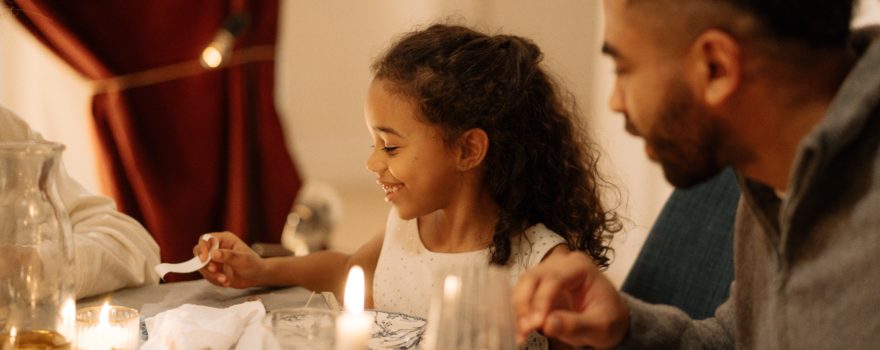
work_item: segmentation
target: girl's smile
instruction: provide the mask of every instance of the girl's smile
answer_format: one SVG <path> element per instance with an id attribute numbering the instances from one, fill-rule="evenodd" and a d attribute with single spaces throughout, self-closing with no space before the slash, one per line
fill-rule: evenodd
<path id="1" fill-rule="evenodd" d="M 376 180 L 377 184 L 382 188 L 385 193 L 385 198 L 383 199 L 387 202 L 391 202 L 393 198 L 395 193 L 404 187 L 404 184 L 395 183 L 391 184 L 382 182 L 381 180 Z"/>

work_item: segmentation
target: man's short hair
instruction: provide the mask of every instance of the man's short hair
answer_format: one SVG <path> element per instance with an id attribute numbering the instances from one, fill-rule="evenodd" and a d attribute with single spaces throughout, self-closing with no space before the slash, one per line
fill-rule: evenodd
<path id="1" fill-rule="evenodd" d="M 850 27 L 856 5 L 859 0 L 721 0 L 730 2 L 755 16 L 771 34 L 782 39 L 793 39 L 815 47 L 837 47 L 845 45 L 850 34 Z"/>
<path id="2" fill-rule="evenodd" d="M 631 4 L 661 6 L 672 12 L 680 10 L 686 6 L 699 4 L 703 11 L 715 11 L 715 17 L 729 14 L 728 10 L 735 9 L 754 18 L 763 29 L 764 34 L 775 40 L 794 42 L 814 48 L 831 48 L 845 46 L 851 31 L 850 27 L 855 7 L 859 0 L 624 0 Z"/>

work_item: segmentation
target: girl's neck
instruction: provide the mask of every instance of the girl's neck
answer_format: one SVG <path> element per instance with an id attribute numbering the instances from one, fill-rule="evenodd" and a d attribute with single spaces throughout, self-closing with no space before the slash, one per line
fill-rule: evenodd
<path id="1" fill-rule="evenodd" d="M 453 253 L 475 251 L 485 249 L 491 245 L 495 225 L 498 220 L 499 207 L 490 196 L 484 193 L 476 196 L 470 200 L 459 201 L 447 208 L 441 209 L 424 216 L 418 218 L 419 234 L 423 243 L 427 249 L 434 252 Z"/>

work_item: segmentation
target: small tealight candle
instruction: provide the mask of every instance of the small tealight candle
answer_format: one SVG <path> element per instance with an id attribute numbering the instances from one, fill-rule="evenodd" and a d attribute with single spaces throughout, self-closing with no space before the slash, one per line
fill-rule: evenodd
<path id="1" fill-rule="evenodd" d="M 372 324 L 372 319 L 368 314 L 364 313 L 365 283 L 364 272 L 360 266 L 354 266 L 350 271 L 346 283 L 344 295 L 344 301 L 345 311 L 337 318 L 336 325 L 336 350 L 361 350 L 368 349 L 367 342 L 369 338 Z"/>
<path id="2" fill-rule="evenodd" d="M 76 349 L 83 350 L 136 350 L 139 346 L 139 318 L 137 310 L 121 306 L 112 306 L 106 303 L 101 307 L 89 307 L 78 310 L 76 316 Z"/>

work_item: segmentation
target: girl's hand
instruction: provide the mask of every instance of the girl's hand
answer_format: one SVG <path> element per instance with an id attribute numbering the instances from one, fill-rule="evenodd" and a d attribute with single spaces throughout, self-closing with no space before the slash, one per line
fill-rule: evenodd
<path id="1" fill-rule="evenodd" d="M 217 232 L 208 234 L 214 239 L 219 240 L 219 249 L 211 253 L 211 262 L 199 270 L 202 276 L 211 283 L 222 287 L 245 288 L 261 285 L 265 268 L 265 261 L 239 238 L 231 232 Z M 213 242 L 202 240 L 192 249 L 202 262 L 206 260 Z"/>

